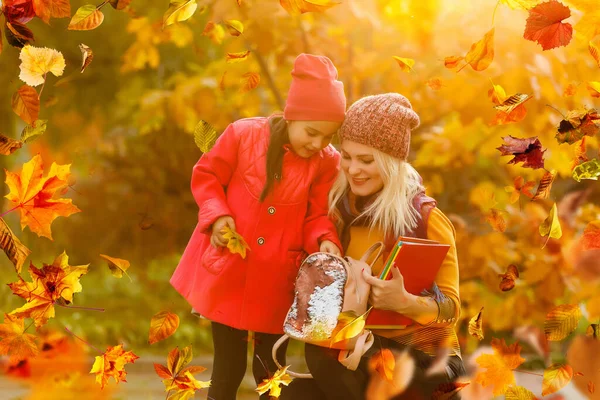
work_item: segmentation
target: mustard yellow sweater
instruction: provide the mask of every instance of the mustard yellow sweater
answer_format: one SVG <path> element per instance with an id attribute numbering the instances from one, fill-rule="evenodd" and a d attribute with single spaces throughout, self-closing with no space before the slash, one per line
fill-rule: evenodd
<path id="1" fill-rule="evenodd" d="M 459 270 L 455 240 L 456 232 L 451 222 L 438 208 L 434 208 L 429 215 L 427 229 L 427 238 L 446 244 L 450 244 L 450 248 L 436 277 L 435 281 L 441 292 L 455 303 L 454 315 L 446 315 L 443 311 L 435 321 L 427 325 L 414 324 L 404 329 L 382 329 L 372 330 L 375 334 L 390 338 L 400 343 L 414 347 L 434 357 L 438 348 L 445 345 L 450 346 L 452 355 L 460 356 L 460 348 L 454 327 L 458 318 L 460 311 L 459 282 Z M 345 253 L 352 258 L 359 259 L 371 245 L 378 241 L 384 241 L 383 231 L 359 226 L 351 226 L 350 231 L 350 242 Z M 378 275 L 382 268 L 384 260 L 380 258 L 373 267 L 373 275 Z"/>

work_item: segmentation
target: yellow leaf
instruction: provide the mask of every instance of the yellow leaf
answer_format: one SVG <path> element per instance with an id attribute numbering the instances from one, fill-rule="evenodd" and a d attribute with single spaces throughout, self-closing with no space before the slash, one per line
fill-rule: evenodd
<path id="1" fill-rule="evenodd" d="M 172 335 L 177 330 L 180 321 L 178 315 L 171 312 L 166 311 L 162 311 L 154 315 L 151 320 L 151 324 L 149 334 L 149 344 L 153 344 L 165 339 Z"/>
<path id="2" fill-rule="evenodd" d="M 578 85 L 579 84 L 571 83 L 564 89 L 563 94 L 563 96 L 566 97 L 570 97 L 575 95 L 577 91 Z"/>
<path id="3" fill-rule="evenodd" d="M 123 274 L 127 275 L 131 282 L 132 281 L 131 277 L 127 274 L 127 270 L 130 266 L 130 262 L 126 260 L 118 258 L 114 258 L 100 253 L 100 257 L 101 257 L 108 261 L 108 265 L 111 272 L 113 276 L 118 278 L 122 278 Z"/>
<path id="4" fill-rule="evenodd" d="M 542 0 L 500 0 L 500 2 L 508 6 L 513 9 L 521 9 L 528 10 L 534 7 L 539 4 Z"/>
<path id="5" fill-rule="evenodd" d="M 50 72 L 56 76 L 62 76 L 65 66 L 65 61 L 62 54 L 55 50 L 47 48 L 42 48 L 34 47 L 30 45 L 26 45 L 21 50 L 19 58 L 21 59 L 19 79 L 31 86 L 36 86 L 42 84 L 45 80 L 46 73 Z"/>
<path id="6" fill-rule="evenodd" d="M 448 56 L 450 57 L 445 57 L 444 62 L 445 67 L 449 69 L 452 69 L 457 68 L 460 63 L 460 62 L 464 60 L 464 57 L 458 56 Z"/>
<path id="7" fill-rule="evenodd" d="M 468 326 L 468 331 L 471 336 L 476 337 L 480 341 L 484 339 L 483 327 L 482 314 L 484 307 L 482 307 L 478 314 L 470 319 Z"/>
<path id="8" fill-rule="evenodd" d="M 553 364 L 545 370 L 543 375 L 542 390 L 542 396 L 546 396 L 550 394 L 554 393 L 558 391 L 567 385 L 571 380 L 573 376 L 573 370 L 571 366 L 564 364 Z"/>
<path id="9" fill-rule="evenodd" d="M 29 125 L 36 121 L 39 113 L 40 105 L 38 94 L 36 90 L 32 87 L 27 85 L 22 85 L 12 97 L 12 109 L 21 119 Z"/>
<path id="10" fill-rule="evenodd" d="M 82 53 L 82 62 L 81 73 L 84 73 L 83 72 L 92 61 L 93 59 L 93 51 L 88 46 L 84 44 L 80 44 L 79 47 Z"/>
<path id="11" fill-rule="evenodd" d="M 597 158 L 592 160 L 582 163 L 578 165 L 573 169 L 572 174 L 573 179 L 579 182 L 583 179 L 596 180 L 600 177 L 600 163 Z"/>
<path id="12" fill-rule="evenodd" d="M 494 107 L 496 109 L 504 112 L 509 114 L 517 107 L 522 104 L 526 101 L 531 98 L 529 95 L 525 94 L 518 93 L 511 96 L 507 99 L 503 100 L 502 103 Z"/>
<path id="13" fill-rule="evenodd" d="M 209 21 L 206 25 L 203 31 L 202 35 L 208 37 L 216 44 L 221 44 L 225 36 L 225 32 L 222 26 L 211 21 Z"/>
<path id="14" fill-rule="evenodd" d="M 589 93 L 591 97 L 598 98 L 600 98 L 600 82 L 596 81 L 589 81 L 591 82 L 587 82 L 587 88 Z"/>
<path id="15" fill-rule="evenodd" d="M 415 61 L 414 59 L 407 58 L 403 58 L 396 56 L 392 57 L 396 60 L 402 71 L 407 72 L 409 72 L 414 69 L 412 68 L 416 62 Z"/>
<path id="16" fill-rule="evenodd" d="M 277 398 L 281 395 L 281 386 L 282 384 L 286 386 L 291 383 L 292 379 L 287 372 L 288 366 L 284 366 L 286 367 L 279 368 L 275 374 L 271 378 L 265 379 L 258 386 L 255 390 L 261 395 L 269 391 L 269 396 Z"/>
<path id="17" fill-rule="evenodd" d="M 195 0 L 171 0 L 168 10 L 165 13 L 163 17 L 163 27 L 173 24 L 177 22 L 181 22 L 186 20 L 190 18 L 196 11 L 198 5 Z"/>
<path id="18" fill-rule="evenodd" d="M 345 340 L 349 340 L 359 335 L 363 332 L 366 321 L 366 317 L 371 309 L 358 317 L 354 311 L 341 312 L 338 318 L 338 323 L 332 333 L 331 345 Z"/>
<path id="19" fill-rule="evenodd" d="M 491 345 L 494 350 L 494 355 L 484 354 L 476 358 L 476 363 L 482 368 L 487 370 L 477 373 L 475 381 L 484 386 L 494 385 L 493 394 L 497 396 L 503 394 L 509 386 L 515 384 L 515 380 L 513 371 L 526 360 L 520 356 L 521 346 L 516 342 L 508 347 L 503 339 L 500 340 L 493 337 Z"/>
<path id="20" fill-rule="evenodd" d="M 4 314 L 4 324 L 0 324 L 0 355 L 9 355 L 12 361 L 18 361 L 31 357 L 35 357 L 39 351 L 38 347 L 35 342 L 36 336 L 30 334 L 24 333 L 24 319 L 10 314 Z"/>
<path id="21" fill-rule="evenodd" d="M 234 63 L 241 62 L 247 60 L 248 57 L 250 53 L 250 51 L 244 51 L 246 52 L 227 53 L 226 56 L 226 62 L 229 63 Z"/>
<path id="22" fill-rule="evenodd" d="M 436 91 L 441 89 L 443 85 L 441 79 L 439 78 L 431 78 L 425 82 L 426 85 L 433 90 L 437 90 Z"/>
<path id="23" fill-rule="evenodd" d="M 236 232 L 232 231 L 227 225 L 222 229 L 223 237 L 228 240 L 227 247 L 232 254 L 239 254 L 244 260 L 246 256 L 246 251 L 249 250 L 249 246 L 241 235 Z"/>
<path id="24" fill-rule="evenodd" d="M 495 28 L 493 28 L 487 32 L 481 40 L 473 44 L 465 57 L 465 61 L 476 71 L 482 71 L 488 68 L 494 57 L 494 36 Z"/>
<path id="25" fill-rule="evenodd" d="M 22 266 L 26 259 L 31 253 L 31 252 L 14 234 L 3 218 L 0 218 L 0 247 L 6 254 L 9 259 L 13 264 L 17 273 L 21 273 Z"/>
<path id="26" fill-rule="evenodd" d="M 236 37 L 242 34 L 244 30 L 244 27 L 242 23 L 238 20 L 226 20 L 222 22 L 226 25 L 231 36 L 236 36 Z"/>
<path id="27" fill-rule="evenodd" d="M 547 340 L 552 341 L 561 341 L 572 333 L 577 327 L 582 314 L 579 306 L 566 304 L 564 305 L 560 305 L 551 310 L 547 315 L 544 325 L 544 330 Z"/>
<path id="28" fill-rule="evenodd" d="M 536 396 L 532 392 L 525 388 L 521 386 L 509 386 L 505 393 L 505 400 L 538 400 Z"/>
<path id="29" fill-rule="evenodd" d="M 596 62 L 598 66 L 599 68 L 600 66 L 600 50 L 597 45 L 597 44 L 592 41 L 589 41 L 588 47 L 590 53 Z"/>
<path id="30" fill-rule="evenodd" d="M 558 219 L 556 202 L 554 204 L 550 211 L 549 215 L 543 223 L 539 227 L 539 232 L 541 236 L 548 236 L 548 241 L 550 237 L 551 238 L 558 239 L 562 237 L 562 231 L 559 219 Z"/>
<path id="31" fill-rule="evenodd" d="M 47 128 L 47 120 L 36 120 L 31 124 L 26 126 L 23 130 L 21 134 L 21 141 L 24 143 L 28 143 L 38 138 L 38 136 L 43 135 Z"/>
<path id="32" fill-rule="evenodd" d="M 494 230 L 500 232 L 505 232 L 506 228 L 506 222 L 500 210 L 493 208 L 492 208 L 490 212 L 487 216 L 486 218 L 487 222 L 491 225 Z"/>
<path id="33" fill-rule="evenodd" d="M 242 83 L 243 85 L 241 89 L 242 93 L 245 93 L 256 88 L 260 83 L 261 77 L 260 79 L 260 74 L 251 72 L 249 72 L 242 75 Z"/>
<path id="34" fill-rule="evenodd" d="M 139 357 L 130 351 L 125 352 L 122 345 L 113 346 L 109 346 L 106 352 L 100 356 L 96 356 L 90 374 L 96 374 L 96 382 L 101 385 L 101 389 L 106 385 L 110 377 L 113 377 L 118 384 L 121 381 L 126 381 L 126 374 L 125 367 L 126 363 L 132 363 Z"/>
<path id="35" fill-rule="evenodd" d="M 96 28 L 101 25 L 104 19 L 104 15 L 96 6 L 91 4 L 87 4 L 79 8 L 76 13 L 72 18 L 68 26 L 68 30 L 92 30 Z"/>
<path id="36" fill-rule="evenodd" d="M 339 4 L 341 4 L 330 0 L 280 0 L 281 6 L 289 13 L 293 15 L 301 14 L 309 12 L 314 12 L 323 13 L 328 9 Z"/>

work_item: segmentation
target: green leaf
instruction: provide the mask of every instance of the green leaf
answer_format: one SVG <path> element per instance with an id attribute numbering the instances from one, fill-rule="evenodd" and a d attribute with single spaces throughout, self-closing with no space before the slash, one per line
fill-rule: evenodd
<path id="1" fill-rule="evenodd" d="M 198 147 L 203 153 L 207 153 L 212 148 L 216 141 L 217 137 L 217 132 L 215 128 L 207 122 L 202 119 L 196 126 L 194 132 L 194 138 L 195 142 Z"/>
<path id="2" fill-rule="evenodd" d="M 600 176 L 600 163 L 596 158 L 591 160 L 580 164 L 573 169 L 572 175 L 575 180 L 579 183 L 582 179 L 597 180 Z"/>
<path id="3" fill-rule="evenodd" d="M 35 120 L 31 125 L 27 125 L 23 130 L 21 134 L 21 142 L 27 143 L 36 139 L 41 135 L 44 134 L 47 128 L 47 120 Z"/>

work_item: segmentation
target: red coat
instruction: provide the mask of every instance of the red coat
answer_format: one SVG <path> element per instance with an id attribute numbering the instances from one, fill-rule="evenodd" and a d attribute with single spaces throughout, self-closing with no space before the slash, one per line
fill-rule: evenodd
<path id="1" fill-rule="evenodd" d="M 211 320 L 239 329 L 270 333 L 281 333 L 284 319 L 293 299 L 294 282 L 301 262 L 305 255 L 319 250 L 319 241 L 330 240 L 341 248 L 334 225 L 328 217 L 328 193 L 339 172 L 339 154 L 331 145 L 308 159 L 299 157 L 286 145 L 281 182 L 275 184 L 272 191 L 261 204 L 259 198 L 266 181 L 266 156 L 270 134 L 268 118 L 251 118 L 237 121 L 227 128 L 210 151 L 202 156 L 193 169 L 191 188 L 199 209 L 197 225 L 170 282 L 181 295 L 201 314 Z M 246 240 L 250 248 L 245 259 L 222 248 L 214 249 L 209 242 L 212 225 L 218 218 L 227 215 L 233 216 L 237 230 Z"/>

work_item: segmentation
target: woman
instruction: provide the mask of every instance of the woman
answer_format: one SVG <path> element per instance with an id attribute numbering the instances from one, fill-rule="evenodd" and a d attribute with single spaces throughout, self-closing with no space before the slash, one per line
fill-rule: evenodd
<path id="1" fill-rule="evenodd" d="M 295 379 L 283 398 L 339 399 L 364 399 L 370 376 L 368 365 L 369 358 L 385 347 L 397 353 L 407 348 L 414 359 L 416 368 L 410 386 L 395 399 L 430 399 L 434 391 L 442 389 L 441 385 L 452 381 L 465 372 L 454 327 L 460 311 L 459 280 L 454 228 L 446 216 L 437 208 L 435 200 L 425 195 L 420 176 L 407 161 L 411 132 L 420 122 L 409 101 L 400 94 L 390 93 L 381 95 L 365 97 L 352 105 L 339 132 L 341 140 L 342 171 L 330 194 L 330 213 L 336 221 L 344 252 L 354 263 L 374 242 L 383 241 L 389 251 L 399 236 L 410 236 L 430 239 L 451 245 L 432 288 L 418 296 L 408 293 L 405 289 L 402 275 L 394 267 L 392 280 L 382 281 L 376 278 L 383 267 L 380 259 L 371 271 L 367 264 L 363 265 L 363 285 L 371 285 L 369 303 L 376 309 L 393 310 L 413 319 L 416 323 L 404 329 L 372 329 L 376 343 L 364 354 L 356 371 L 348 370 L 338 362 L 338 351 L 312 345 L 306 345 L 306 358 L 313 380 Z M 425 372 L 443 346 L 449 347 L 450 355 L 446 371 L 425 377 Z"/>

